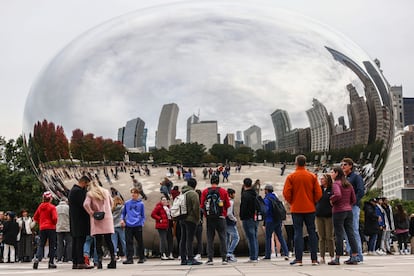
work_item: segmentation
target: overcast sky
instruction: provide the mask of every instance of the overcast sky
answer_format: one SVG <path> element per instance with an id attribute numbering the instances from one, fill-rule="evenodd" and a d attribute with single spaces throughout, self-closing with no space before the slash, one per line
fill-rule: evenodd
<path id="1" fill-rule="evenodd" d="M 159 0 L 146 1 L 132 0 L 118 0 L 114 1 L 96 0 L 73 0 L 69 1 L 47 0 L 40 1 L 0 0 L 0 36 L 3 40 L 0 44 L 0 91 L 1 95 L 0 106 L 0 135 L 8 139 L 17 137 L 21 133 L 25 101 L 31 86 L 44 66 L 64 47 L 75 38 L 89 29 L 110 19 L 141 8 L 153 6 L 157 4 L 172 3 L 177 1 Z M 284 1 L 264 1 L 275 3 L 280 7 L 305 15 L 333 28 L 347 36 L 368 53 L 370 57 L 379 59 L 385 76 L 391 85 L 403 85 L 403 92 L 405 97 L 414 97 L 414 81 L 411 66 L 414 60 L 414 56 L 411 51 L 414 47 L 414 20 L 411 15 L 414 6 L 414 2 L 407 0 L 384 1 L 380 0 L 359 0 L 337 1 L 324 0 L 302 1 L 298 0 Z"/>

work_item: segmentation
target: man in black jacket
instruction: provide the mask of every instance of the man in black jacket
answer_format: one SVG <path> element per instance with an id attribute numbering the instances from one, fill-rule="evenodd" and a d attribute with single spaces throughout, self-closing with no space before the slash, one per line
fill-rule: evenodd
<path id="1" fill-rule="evenodd" d="M 85 210 L 83 206 L 84 201 L 86 197 L 87 190 L 86 189 L 90 182 L 90 180 L 87 176 L 83 176 L 79 179 L 78 183 L 73 186 L 69 194 L 69 207 L 70 223 L 70 227 L 72 238 L 72 253 L 73 269 L 88 269 L 93 267 L 85 263 L 83 255 L 83 246 L 86 240 L 86 236 L 90 234 L 90 221 L 89 214 Z"/>
<path id="2" fill-rule="evenodd" d="M 258 263 L 258 249 L 259 249 L 257 236 L 258 232 L 258 221 L 256 220 L 257 202 L 257 196 L 256 192 L 252 187 L 252 180 L 249 178 L 245 178 L 243 181 L 243 186 L 244 190 L 241 196 L 240 213 L 240 219 L 241 219 L 244 231 L 245 232 L 249 247 L 249 258 L 248 262 L 254 263 Z"/>

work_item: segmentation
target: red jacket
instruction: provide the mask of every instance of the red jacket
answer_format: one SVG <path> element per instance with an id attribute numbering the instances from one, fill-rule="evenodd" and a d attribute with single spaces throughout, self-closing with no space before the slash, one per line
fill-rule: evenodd
<path id="1" fill-rule="evenodd" d="M 151 216 L 155 221 L 155 228 L 158 229 L 168 229 L 170 225 L 170 221 L 164 208 L 162 203 L 160 201 L 154 208 L 151 214 Z"/>
<path id="2" fill-rule="evenodd" d="M 54 205 L 49 202 L 44 202 L 39 205 L 33 217 L 33 220 L 37 222 L 39 225 L 39 229 L 42 230 L 55 230 L 56 228 L 57 220 L 58 218 L 56 208 Z"/>

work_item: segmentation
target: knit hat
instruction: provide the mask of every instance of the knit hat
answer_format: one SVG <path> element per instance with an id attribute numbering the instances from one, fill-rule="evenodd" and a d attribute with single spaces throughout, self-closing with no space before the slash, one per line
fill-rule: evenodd
<path id="1" fill-rule="evenodd" d="M 46 200 L 48 200 L 52 198 L 53 196 L 51 192 L 49 191 L 47 191 L 43 193 L 43 198 Z"/>

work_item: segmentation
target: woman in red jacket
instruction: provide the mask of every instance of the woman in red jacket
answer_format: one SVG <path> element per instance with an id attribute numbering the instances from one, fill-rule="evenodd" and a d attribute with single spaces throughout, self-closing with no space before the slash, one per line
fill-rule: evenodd
<path id="1" fill-rule="evenodd" d="M 155 228 L 159 231 L 160 246 L 161 260 L 174 260 L 172 253 L 173 246 L 172 225 L 172 219 L 171 217 L 169 203 L 166 196 L 162 196 L 160 201 L 154 208 L 150 216 L 155 220 Z"/>
<path id="2" fill-rule="evenodd" d="M 44 256 L 44 249 L 47 239 L 49 242 L 49 261 L 48 268 L 53 269 L 57 267 L 54 263 L 55 254 L 56 236 L 56 226 L 58 218 L 56 208 L 51 202 L 53 198 L 52 193 L 48 191 L 43 194 L 43 201 L 38 207 L 33 217 L 34 221 L 39 224 L 40 233 L 40 245 L 38 246 L 36 254 L 33 265 L 33 269 L 37 269 L 39 263 Z"/>

